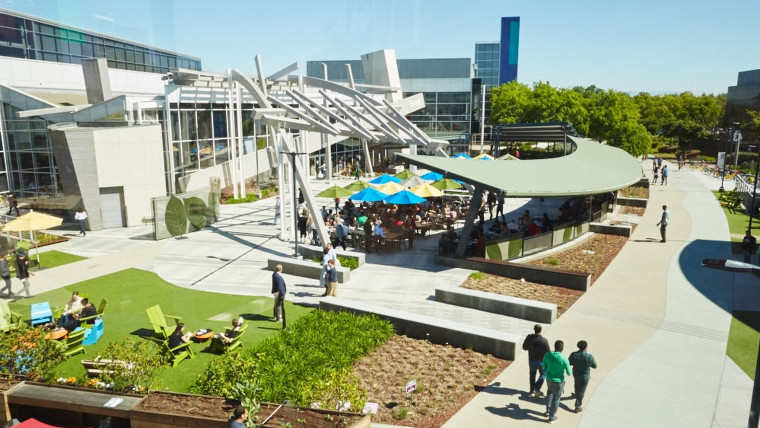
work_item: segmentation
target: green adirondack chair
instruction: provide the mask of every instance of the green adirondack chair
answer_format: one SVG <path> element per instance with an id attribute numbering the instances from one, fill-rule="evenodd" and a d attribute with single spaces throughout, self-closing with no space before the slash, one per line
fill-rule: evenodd
<path id="1" fill-rule="evenodd" d="M 82 343 L 84 339 L 85 329 L 81 328 L 69 333 L 65 343 L 65 347 L 62 353 L 67 358 L 73 355 L 80 353 L 86 353 Z"/>
<path id="2" fill-rule="evenodd" d="M 179 323 L 182 317 L 164 314 L 159 305 L 156 305 L 146 309 L 147 314 L 154 331 L 155 337 L 162 339 L 167 339 L 173 330 L 168 325 L 165 319 L 170 318 L 174 320 L 176 326 Z"/>
<path id="3" fill-rule="evenodd" d="M 167 356 L 172 367 L 176 367 L 180 362 L 187 358 L 191 359 L 195 357 L 195 354 L 190 346 L 192 342 L 183 343 L 178 346 L 174 348 L 170 348 L 169 345 L 168 340 L 155 340 L 159 342 L 163 353 Z"/>
<path id="4" fill-rule="evenodd" d="M 9 309 L 8 302 L 4 301 L 0 301 L 0 331 L 7 332 L 14 329 L 18 328 L 23 321 L 21 314 L 14 312 Z"/>
<path id="5" fill-rule="evenodd" d="M 238 332 L 235 336 L 230 343 L 224 343 L 218 338 L 213 339 L 209 348 L 209 351 L 215 353 L 224 353 L 229 352 L 233 350 L 242 345 L 241 338 L 244 334 L 247 327 L 247 323 L 240 328 Z M 231 329 L 229 326 L 226 330 L 227 335 Z"/>

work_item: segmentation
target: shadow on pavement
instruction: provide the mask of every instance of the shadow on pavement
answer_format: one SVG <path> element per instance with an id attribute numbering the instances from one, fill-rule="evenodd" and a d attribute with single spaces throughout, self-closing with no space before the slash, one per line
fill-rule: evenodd
<path id="1" fill-rule="evenodd" d="M 728 313 L 733 312 L 734 277 L 735 273 L 702 267 L 701 260 L 708 258 L 717 258 L 732 259 L 730 243 L 724 241 L 694 240 L 683 248 L 678 261 L 683 274 L 690 284 L 705 296 Z"/>

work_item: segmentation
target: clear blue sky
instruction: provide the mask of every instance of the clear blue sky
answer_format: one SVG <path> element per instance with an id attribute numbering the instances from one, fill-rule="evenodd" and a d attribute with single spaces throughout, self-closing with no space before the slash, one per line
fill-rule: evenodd
<path id="1" fill-rule="evenodd" d="M 265 72 L 270 74 L 298 60 L 304 70 L 306 60 L 359 59 L 361 54 L 392 47 L 398 58 L 474 57 L 474 42 L 499 40 L 501 16 L 519 16 L 521 21 L 518 81 L 528 84 L 545 80 L 558 87 L 594 85 L 628 92 L 664 92 L 725 93 L 728 86 L 735 85 L 738 71 L 760 68 L 760 1 L 756 0 L 635 0 L 577 0 L 571 1 L 527 0 L 518 1 L 502 0 L 293 0 L 289 1 L 233 0 L 225 1 L 169 0 L 0 0 L 0 7 L 200 57 L 205 70 L 223 72 L 232 67 L 253 74 L 255 54 L 261 55 Z"/>

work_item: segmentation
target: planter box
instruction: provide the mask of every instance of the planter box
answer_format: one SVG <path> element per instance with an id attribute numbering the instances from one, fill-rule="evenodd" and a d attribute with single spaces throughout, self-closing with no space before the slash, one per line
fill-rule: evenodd
<path id="1" fill-rule="evenodd" d="M 23 381 L 19 379 L 0 379 L 0 426 L 3 426 L 11 420 L 12 416 L 7 401 L 6 394 L 14 388 L 14 387 Z"/>
<path id="2" fill-rule="evenodd" d="M 171 428 L 182 427 L 205 428 L 225 428 L 235 405 L 220 397 L 161 392 L 151 392 L 137 405 L 131 410 L 131 428 Z M 286 406 L 283 406 L 264 427 L 280 427 L 289 422 L 294 426 L 307 426 L 311 428 L 330 428 L 334 427 L 361 428 L 370 428 L 370 415 Z M 260 422 L 266 419 L 279 405 L 263 403 L 257 415 Z"/>

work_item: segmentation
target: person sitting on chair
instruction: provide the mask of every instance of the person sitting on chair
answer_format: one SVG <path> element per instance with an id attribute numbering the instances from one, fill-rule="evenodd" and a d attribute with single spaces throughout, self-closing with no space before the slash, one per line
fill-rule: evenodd
<path id="1" fill-rule="evenodd" d="M 81 310 L 78 314 L 74 315 L 77 320 L 88 317 L 93 317 L 97 315 L 97 310 L 93 304 L 89 302 L 88 297 L 81 300 Z M 87 321 L 88 324 L 94 324 L 94 319 L 92 319 Z"/>
<path id="2" fill-rule="evenodd" d="M 179 323 L 171 334 L 168 339 L 168 345 L 171 350 L 185 343 L 189 343 L 192 333 L 184 333 L 184 323 Z M 182 351 L 177 350 L 174 354 L 177 354 Z"/>
<path id="3" fill-rule="evenodd" d="M 237 334 L 240 330 L 242 326 L 244 321 L 242 317 L 239 317 L 232 320 L 232 324 L 233 328 L 229 332 L 225 333 L 219 333 L 217 337 L 223 344 L 227 344 L 231 343 Z"/>
<path id="4" fill-rule="evenodd" d="M 85 300 L 80 297 L 78 291 L 73 291 L 71 298 L 65 305 L 62 313 L 57 322 L 57 328 L 63 328 L 67 324 L 74 315 L 81 311 L 83 307 L 83 301 Z"/>

